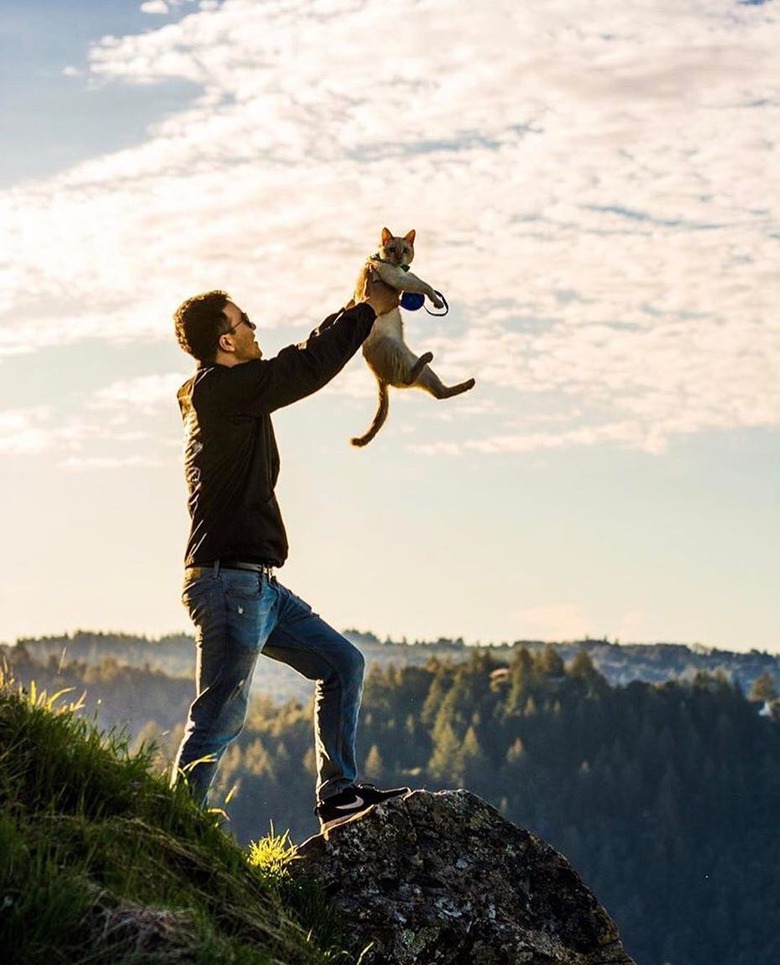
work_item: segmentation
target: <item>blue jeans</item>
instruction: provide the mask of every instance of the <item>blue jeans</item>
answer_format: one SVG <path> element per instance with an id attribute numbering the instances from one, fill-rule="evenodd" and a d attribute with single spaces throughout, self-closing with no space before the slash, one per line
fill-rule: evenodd
<path id="1" fill-rule="evenodd" d="M 285 663 L 316 684 L 314 724 L 317 773 L 316 796 L 319 802 L 349 786 L 356 778 L 355 743 L 365 661 L 360 651 L 313 612 L 311 607 L 270 576 L 238 569 L 204 569 L 193 579 L 185 581 L 182 599 L 195 625 L 197 649 L 197 697 L 191 706 L 185 734 L 174 765 L 173 783 L 185 779 L 195 799 L 204 805 L 222 755 L 245 726 L 252 677 L 259 654 Z"/>

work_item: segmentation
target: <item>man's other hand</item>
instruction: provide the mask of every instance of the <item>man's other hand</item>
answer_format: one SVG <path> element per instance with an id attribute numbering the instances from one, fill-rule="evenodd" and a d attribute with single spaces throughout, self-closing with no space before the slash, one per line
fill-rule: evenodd
<path id="1" fill-rule="evenodd" d="M 394 288 L 383 282 L 375 271 L 368 270 L 365 288 L 362 300 L 370 304 L 378 316 L 385 314 L 398 307 L 400 299 L 400 293 Z"/>

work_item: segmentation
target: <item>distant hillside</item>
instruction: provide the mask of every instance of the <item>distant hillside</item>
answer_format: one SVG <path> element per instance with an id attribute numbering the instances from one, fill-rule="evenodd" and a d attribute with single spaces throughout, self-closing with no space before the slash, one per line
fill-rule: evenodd
<path id="1" fill-rule="evenodd" d="M 346 636 L 359 646 L 371 668 L 423 666 L 432 658 L 461 662 L 480 649 L 489 652 L 495 659 L 509 662 L 522 647 L 535 654 L 551 647 L 567 662 L 581 651 L 587 652 L 596 668 L 612 684 L 626 684 L 636 680 L 657 684 L 671 679 L 692 680 L 699 672 L 718 673 L 747 693 L 758 677 L 767 672 L 774 676 L 776 685 L 780 690 L 780 655 L 756 651 L 736 652 L 670 643 L 644 644 L 621 644 L 595 639 L 556 643 L 522 640 L 509 644 L 476 646 L 465 644 L 462 639 L 406 642 L 381 641 L 372 632 L 344 630 Z M 14 647 L 0 646 L 0 660 L 4 655 L 16 668 L 27 664 L 61 670 L 71 665 L 98 666 L 111 659 L 121 666 L 143 668 L 169 676 L 193 679 L 195 660 L 194 638 L 185 634 L 171 635 L 153 639 L 133 635 L 80 631 L 72 635 L 19 639 Z M 283 665 L 272 661 L 262 661 L 255 676 L 254 690 L 281 702 L 291 699 L 308 700 L 312 686 Z"/>

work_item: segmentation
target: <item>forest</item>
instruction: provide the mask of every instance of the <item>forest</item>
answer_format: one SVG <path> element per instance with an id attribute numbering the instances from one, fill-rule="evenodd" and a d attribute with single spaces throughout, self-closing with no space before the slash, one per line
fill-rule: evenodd
<path id="1" fill-rule="evenodd" d="M 627 949 L 640 965 L 761 965 L 780 960 L 780 908 L 777 878 L 780 855 L 777 816 L 780 811 L 780 714 L 776 674 L 766 669 L 746 689 L 722 671 L 699 670 L 683 679 L 613 683 L 597 668 L 587 646 L 575 650 L 566 661 L 556 646 L 518 647 L 495 651 L 483 647 L 445 656 L 431 654 L 424 663 L 373 665 L 366 680 L 360 732 L 361 778 L 383 785 L 407 784 L 432 790 L 464 786 L 485 799 L 511 821 L 533 831 L 566 855 L 618 924 Z M 316 832 L 312 795 L 314 771 L 310 701 L 256 695 L 245 730 L 224 758 L 211 804 L 226 811 L 229 831 L 242 843 L 288 827 L 295 842 Z M 99 665 L 31 662 L 29 652 L 19 651 L 10 669 L 20 683 L 27 677 L 52 690 L 70 687 L 88 692 L 87 711 L 110 722 L 125 721 L 137 742 L 155 742 L 160 770 L 170 765 L 192 690 L 192 681 L 110 659 Z"/>

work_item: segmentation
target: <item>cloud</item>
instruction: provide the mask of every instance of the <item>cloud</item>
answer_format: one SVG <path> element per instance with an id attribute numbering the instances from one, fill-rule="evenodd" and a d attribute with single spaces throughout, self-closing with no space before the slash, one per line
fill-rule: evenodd
<path id="1" fill-rule="evenodd" d="M 78 452 L 89 440 L 100 436 L 100 428 L 96 425 L 68 416 L 64 416 L 48 404 L 29 407 L 0 411 L 0 453 L 7 456 L 37 456 L 43 453 Z"/>
<path id="2" fill-rule="evenodd" d="M 49 442 L 49 433 L 46 424 L 51 417 L 51 410 L 43 405 L 35 408 L 0 411 L 0 453 L 7 455 L 24 455 L 37 454 L 45 449 Z"/>
<path id="3" fill-rule="evenodd" d="M 21 457 L 45 456 L 61 468 L 80 471 L 169 464 L 180 457 L 181 427 L 175 402 L 177 390 L 187 377 L 178 371 L 115 381 L 92 392 L 70 399 L 67 406 L 40 405 L 0 411 L 0 455 Z"/>
<path id="4" fill-rule="evenodd" d="M 170 12 L 169 4 L 164 1 L 166 0 L 149 0 L 146 2 L 142 3 L 139 9 L 143 13 L 157 15 L 164 15 Z"/>
<path id="5" fill-rule="evenodd" d="M 72 456 L 65 459 L 59 464 L 62 469 L 74 472 L 87 472 L 133 468 L 140 468 L 157 467 L 161 465 L 160 460 L 138 455 L 130 455 L 122 458 L 97 456 L 87 457 Z"/>
<path id="6" fill-rule="evenodd" d="M 151 86 L 169 80 L 195 84 L 191 105 L 159 119 L 141 145 L 91 160 L 44 182 L 24 182 L 0 196 L 3 248 L 15 254 L 0 269 L 7 326 L 0 315 L 0 354 L 86 339 L 170 340 L 170 312 L 188 293 L 224 286 L 267 328 L 306 329 L 348 296 L 361 259 L 375 248 L 380 227 L 418 228 L 417 270 L 445 293 L 454 309 L 446 322 L 410 319 L 406 330 L 415 349 L 435 351 L 434 367 L 446 381 L 474 374 L 482 397 L 496 406 L 454 449 L 492 452 L 579 445 L 626 445 L 658 453 L 675 435 L 779 423 L 780 337 L 773 321 L 780 292 L 778 202 L 772 175 L 780 127 L 779 14 L 768 7 L 741 7 L 730 2 L 650 0 L 626 7 L 617 0 L 596 0 L 584 18 L 579 3 L 500 0 L 479 11 L 463 0 L 429 4 L 228 0 L 179 9 L 179 19 L 137 35 L 104 38 L 90 49 L 90 71 L 100 83 Z M 354 370 L 332 390 L 361 397 L 374 391 Z M 21 313 L 36 320 L 33 332 L 10 323 Z M 545 430 L 538 423 L 541 405 L 550 422 Z M 582 413 L 561 423 L 562 410 Z"/>
<path id="7" fill-rule="evenodd" d="M 141 4 L 139 9 L 143 13 L 154 15 L 161 15 L 168 14 L 188 3 L 196 2 L 196 0 L 147 0 Z M 198 5 L 201 10 L 214 10 L 218 8 L 219 4 L 219 0 L 200 0 Z"/>
<path id="8" fill-rule="evenodd" d="M 665 440 L 647 432 L 640 422 L 605 424 L 562 430 L 551 427 L 546 431 L 527 432 L 486 435 L 476 439 L 465 439 L 457 443 L 415 443 L 410 445 L 410 450 L 429 455 L 460 455 L 468 451 L 490 454 L 501 453 L 525 453 L 542 450 L 577 448 L 604 444 L 615 445 L 656 453 L 665 450 Z"/>
<path id="9" fill-rule="evenodd" d="M 149 415 L 155 413 L 162 407 L 169 408 L 175 399 L 178 388 L 182 385 L 186 377 L 179 372 L 157 374 L 117 381 L 95 392 L 90 401 L 90 407 L 99 410 L 111 410 L 123 412 L 136 412 Z"/>

